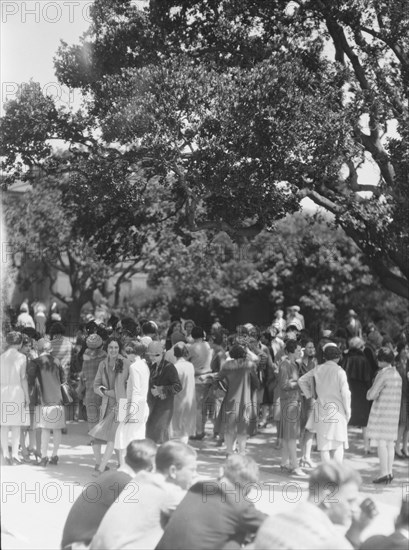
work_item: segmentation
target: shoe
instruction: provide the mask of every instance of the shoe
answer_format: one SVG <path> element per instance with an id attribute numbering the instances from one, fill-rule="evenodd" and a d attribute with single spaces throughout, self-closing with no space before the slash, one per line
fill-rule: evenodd
<path id="1" fill-rule="evenodd" d="M 30 464 L 31 463 L 30 452 L 27 450 L 26 452 L 22 453 L 22 462 L 26 464 Z"/>
<path id="2" fill-rule="evenodd" d="M 373 454 L 373 451 L 370 449 L 365 449 L 364 452 L 364 456 L 367 456 Z"/>
<path id="3" fill-rule="evenodd" d="M 400 459 L 404 459 L 405 457 L 406 456 L 402 453 L 400 453 L 395 450 L 395 458 Z"/>
<path id="4" fill-rule="evenodd" d="M 290 468 L 289 467 L 284 465 L 280 465 L 280 472 L 285 473 L 286 473 L 286 474 L 290 472 Z"/>
<path id="5" fill-rule="evenodd" d="M 98 464 L 99 465 L 95 465 L 94 469 L 95 471 L 99 471 L 100 465 Z M 109 471 L 110 469 L 107 465 L 104 470 L 105 471 Z"/>
<path id="6" fill-rule="evenodd" d="M 21 465 L 24 463 L 21 460 L 16 457 L 12 457 L 11 461 L 12 465 Z"/>
<path id="7" fill-rule="evenodd" d="M 316 464 L 310 460 L 304 459 L 306 458 L 301 458 L 299 462 L 299 466 L 301 467 L 314 468 L 316 467 Z"/>
<path id="8" fill-rule="evenodd" d="M 295 468 L 293 469 L 289 469 L 288 474 L 300 477 L 307 477 L 307 474 L 300 468 Z"/>
<path id="9" fill-rule="evenodd" d="M 39 466 L 46 467 L 49 461 L 48 457 L 43 457 L 39 463 Z"/>
<path id="10" fill-rule="evenodd" d="M 409 454 L 404 451 L 405 450 L 402 450 L 402 454 L 405 459 L 409 459 Z"/>
<path id="11" fill-rule="evenodd" d="M 59 460 L 59 457 L 57 456 L 52 456 L 49 461 L 50 464 L 57 465 Z"/>
<path id="12" fill-rule="evenodd" d="M 393 481 L 394 477 L 392 474 L 389 474 L 388 478 L 389 476 L 389 484 Z"/>
<path id="13" fill-rule="evenodd" d="M 375 484 L 382 484 L 382 483 L 386 484 L 390 483 L 390 476 L 388 475 L 384 475 L 386 476 L 383 476 L 373 480 L 372 482 Z"/>
<path id="14" fill-rule="evenodd" d="M 37 464 L 41 461 L 42 457 L 42 456 L 41 452 L 35 451 L 34 452 L 34 456 L 36 464 Z"/>
<path id="15" fill-rule="evenodd" d="M 105 471 L 101 471 L 99 468 L 99 466 L 97 466 L 94 468 L 93 477 L 98 477 L 103 473 L 110 470 L 110 469 L 107 465 L 104 470 Z"/>

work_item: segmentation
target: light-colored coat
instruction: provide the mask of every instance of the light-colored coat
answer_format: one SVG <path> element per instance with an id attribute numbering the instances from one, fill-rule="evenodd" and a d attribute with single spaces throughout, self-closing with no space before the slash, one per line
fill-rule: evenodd
<path id="1" fill-rule="evenodd" d="M 398 429 L 400 410 L 402 380 L 395 367 L 389 366 L 379 371 L 372 386 L 367 393 L 367 400 L 374 400 L 368 420 L 367 431 L 367 436 L 374 442 L 379 440 L 396 441 L 398 433 Z"/>
<path id="2" fill-rule="evenodd" d="M 347 446 L 348 438 L 347 427 L 349 419 L 351 415 L 351 394 L 349 388 L 345 371 L 335 361 L 328 361 L 319 365 L 301 377 L 298 381 L 301 391 L 307 398 L 314 397 L 314 382 L 317 399 L 313 412 L 308 420 L 306 428 L 310 431 L 314 432 L 330 441 L 341 441 Z"/>

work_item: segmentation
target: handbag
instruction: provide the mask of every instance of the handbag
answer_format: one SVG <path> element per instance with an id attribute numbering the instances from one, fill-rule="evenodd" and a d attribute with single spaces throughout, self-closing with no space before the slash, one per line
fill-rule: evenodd
<path id="1" fill-rule="evenodd" d="M 71 395 L 69 385 L 66 383 L 62 384 L 61 385 L 61 391 L 62 401 L 64 406 L 70 405 L 73 401 L 73 399 Z"/>

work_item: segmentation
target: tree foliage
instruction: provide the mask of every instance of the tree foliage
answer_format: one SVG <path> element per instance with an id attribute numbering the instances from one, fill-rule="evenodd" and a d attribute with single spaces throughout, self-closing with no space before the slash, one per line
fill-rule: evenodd
<path id="1" fill-rule="evenodd" d="M 13 151 L 24 151 L 24 162 L 51 162 L 46 148 L 47 138 L 63 138 L 71 144 L 70 168 L 75 175 L 64 199 L 74 212 L 79 204 L 84 214 L 78 218 L 78 231 L 101 241 L 100 254 L 132 254 L 139 238 L 126 239 L 129 228 L 166 223 L 186 245 L 192 240 L 191 231 L 206 230 L 210 237 L 222 230 L 238 240 L 259 234 L 264 228 L 271 229 L 279 218 L 298 209 L 301 199 L 308 197 L 334 214 L 339 225 L 364 253 L 385 286 L 402 296 L 409 298 L 408 153 L 409 15 L 408 0 L 350 0 L 326 2 L 319 0 L 246 0 L 150 2 L 148 8 L 140 11 L 131 0 L 97 0 L 93 6 L 91 27 L 77 46 L 62 45 L 56 57 L 56 70 L 61 83 L 81 88 L 87 96 L 86 108 L 78 114 L 53 112 L 46 131 L 17 138 L 10 118 L 28 110 L 23 101 L 7 108 L 0 151 L 7 155 L 5 167 L 15 170 Z M 380 174 L 364 186 L 359 182 L 359 170 L 369 158 Z M 29 116 L 36 121 L 46 99 L 38 100 Z M 85 212 L 100 212 L 91 221 Z M 394 123 L 393 136 L 385 131 Z M 114 213 L 111 225 L 108 212 Z"/>

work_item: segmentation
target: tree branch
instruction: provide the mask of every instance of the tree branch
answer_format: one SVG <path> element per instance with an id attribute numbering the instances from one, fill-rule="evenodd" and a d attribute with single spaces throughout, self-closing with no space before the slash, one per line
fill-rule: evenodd
<path id="1" fill-rule="evenodd" d="M 371 262 L 372 268 L 378 276 L 383 286 L 394 293 L 408 300 L 409 300 L 409 287 L 408 280 L 395 274 L 378 258 L 377 258 Z"/>

